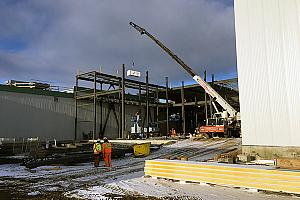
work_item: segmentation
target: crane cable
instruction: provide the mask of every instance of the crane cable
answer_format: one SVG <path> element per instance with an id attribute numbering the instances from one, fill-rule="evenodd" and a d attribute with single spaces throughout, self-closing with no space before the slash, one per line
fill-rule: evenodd
<path id="1" fill-rule="evenodd" d="M 133 71 L 134 69 L 134 54 L 133 56 L 134 53 L 132 49 L 132 46 L 130 49 L 131 58 L 132 66 L 131 67 Z M 132 32 L 132 26 L 130 26 L 130 32 Z"/>

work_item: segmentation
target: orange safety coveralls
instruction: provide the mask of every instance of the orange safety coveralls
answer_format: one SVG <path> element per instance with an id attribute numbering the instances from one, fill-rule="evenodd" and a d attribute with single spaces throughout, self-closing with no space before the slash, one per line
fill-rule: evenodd
<path id="1" fill-rule="evenodd" d="M 112 144 L 110 143 L 103 143 L 102 148 L 102 152 L 103 158 L 105 165 L 105 167 L 111 167 L 111 158 L 112 148 Z"/>

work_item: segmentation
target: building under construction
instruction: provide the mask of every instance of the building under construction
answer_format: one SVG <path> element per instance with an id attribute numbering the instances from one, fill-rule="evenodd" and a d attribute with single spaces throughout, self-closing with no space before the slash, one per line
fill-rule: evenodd
<path id="1" fill-rule="evenodd" d="M 214 110 L 211 104 L 211 100 L 199 85 L 183 85 L 179 87 L 170 88 L 168 82 L 167 78 L 164 86 L 154 84 L 147 82 L 148 78 L 144 81 L 139 81 L 123 76 L 118 76 L 106 74 L 94 71 L 76 74 L 76 85 L 74 88 L 74 93 L 52 91 L 47 88 L 28 87 L 15 85 L 0 85 L 0 92 L 1 110 L 0 119 L 2 123 L 1 134 L 1 138 L 12 138 L 19 141 L 29 138 L 39 138 L 39 140 L 80 140 L 95 139 L 104 137 L 113 138 L 128 138 L 131 130 L 132 122 L 132 118 L 139 112 L 141 120 L 141 126 L 144 132 L 147 132 L 147 128 L 156 127 L 155 135 L 168 135 L 169 130 L 173 128 L 179 133 L 194 133 L 196 127 L 205 124 L 205 120 L 213 115 Z M 210 83 L 225 99 L 239 110 L 238 95 L 236 88 L 237 79 L 217 81 Z M 14 125 L 17 121 L 18 126 Z"/>
<path id="2" fill-rule="evenodd" d="M 197 84 L 187 85 L 181 80 L 176 80 L 178 87 L 170 87 L 169 77 L 165 77 L 165 84 L 159 85 L 149 82 L 149 73 L 145 71 L 144 81 L 140 77 L 141 72 L 129 70 L 126 77 L 126 68 L 123 64 L 121 75 L 106 74 L 100 71 L 91 71 L 79 73 L 74 77 L 75 85 L 70 93 L 54 91 L 50 84 L 11 80 L 5 85 L 0 85 L 0 164 L 0 191 L 0 200 L 2 187 L 11 194 L 16 194 L 22 197 L 35 196 L 45 200 L 51 194 L 58 193 L 58 197 L 88 199 L 126 198 L 175 199 L 243 199 L 270 199 L 280 193 L 280 199 L 290 199 L 295 197 L 285 194 L 300 195 L 300 140 L 298 116 L 300 112 L 300 87 L 298 83 L 300 54 L 299 44 L 300 40 L 300 3 L 292 0 L 235 0 L 235 19 L 238 79 L 218 80 L 207 81 L 206 72 L 200 76 L 154 36 L 143 28 L 132 22 L 128 23 L 142 35 L 146 36 L 168 54 Z M 105 167 L 98 166 L 101 153 L 104 161 Z M 239 189 L 256 191 L 250 195 L 244 191 L 234 192 Z M 202 187 L 207 184 L 211 185 L 226 186 L 226 189 L 219 187 Z M 177 182 L 191 185 L 185 187 Z M 112 167 L 110 158 L 114 158 Z M 93 158 L 95 167 L 91 167 Z M 18 165 L 12 163 L 21 163 L 22 167 Z"/>

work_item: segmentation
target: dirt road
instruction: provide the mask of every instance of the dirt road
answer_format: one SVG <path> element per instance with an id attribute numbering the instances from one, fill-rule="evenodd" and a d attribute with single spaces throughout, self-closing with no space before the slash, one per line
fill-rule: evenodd
<path id="1" fill-rule="evenodd" d="M 183 190 L 184 186 L 181 187 L 178 183 L 174 183 L 161 180 L 154 180 L 143 177 L 144 162 L 146 159 L 165 158 L 163 157 L 175 158 L 179 156 L 185 156 L 190 158 L 190 160 L 203 161 L 211 158 L 220 153 L 235 149 L 240 145 L 240 139 L 219 139 L 202 142 L 187 140 L 181 141 L 171 145 L 163 147 L 145 158 L 134 158 L 130 155 L 123 159 L 113 160 L 113 167 L 109 169 L 102 167 L 94 168 L 92 163 L 86 163 L 75 166 L 50 166 L 40 167 L 33 170 L 27 170 L 23 167 L 18 165 L 0 165 L 0 200 L 2 195 L 9 199 L 9 197 L 17 199 L 68 199 L 72 198 L 76 199 L 80 198 L 87 199 L 115 199 L 119 198 L 128 199 L 156 199 L 160 198 L 167 199 L 176 199 L 180 198 L 193 199 L 204 199 L 193 191 Z M 202 187 L 198 185 L 193 187 Z"/>

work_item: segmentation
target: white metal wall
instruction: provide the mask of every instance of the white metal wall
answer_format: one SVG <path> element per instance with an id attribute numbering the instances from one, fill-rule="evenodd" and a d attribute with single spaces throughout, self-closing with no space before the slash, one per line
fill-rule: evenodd
<path id="1" fill-rule="evenodd" d="M 236 45 L 237 49 L 237 60 L 239 83 L 241 114 L 242 123 L 243 145 L 287 146 L 300 146 L 300 43 L 300 0 L 235 0 L 234 8 L 235 12 Z"/>
<path id="2" fill-rule="evenodd" d="M 74 98 L 57 97 L 56 102 L 53 96 L 49 96 L 14 92 L 0 91 L 0 138 L 15 138 L 19 140 L 23 138 L 34 137 L 38 137 L 42 140 L 50 139 L 63 140 L 70 140 L 74 138 L 75 114 Z M 88 106 L 82 106 L 78 108 L 78 125 L 77 138 L 82 140 L 83 133 L 87 134 L 91 131 L 93 131 L 93 105 L 91 104 Z M 111 138 L 118 138 L 118 126 L 113 111 L 111 111 L 108 118 L 104 136 Z M 139 109 L 139 107 L 135 105 L 125 105 L 125 129 L 129 132 L 131 123 L 131 118 Z M 102 116 L 103 124 L 104 124 L 109 111 L 109 107 L 107 103 L 103 103 Z M 100 130 L 100 107 L 98 104 L 97 109 L 97 131 L 96 138 Z M 115 105 L 116 114 L 119 120 L 120 113 L 118 104 Z M 150 108 L 152 119 L 154 119 L 154 109 Z M 143 105 L 142 110 L 142 116 L 144 119 L 145 112 L 145 108 Z"/>
<path id="3" fill-rule="evenodd" d="M 37 137 L 41 140 L 51 139 L 64 140 L 70 140 L 74 138 L 74 100 L 71 98 L 58 97 L 56 102 L 53 96 L 38 95 L 12 92 L 0 91 L 0 138 L 15 138 L 20 141 L 22 138 Z"/>

